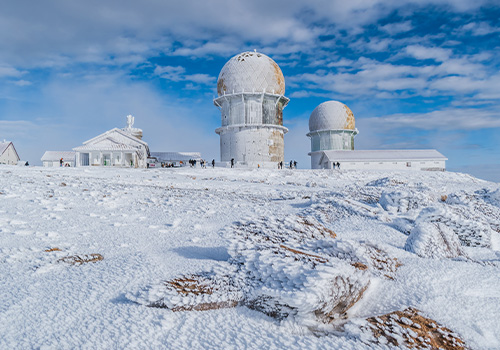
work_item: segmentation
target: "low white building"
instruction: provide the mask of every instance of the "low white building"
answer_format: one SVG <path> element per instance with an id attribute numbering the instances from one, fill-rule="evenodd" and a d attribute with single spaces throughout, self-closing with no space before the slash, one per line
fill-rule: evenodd
<path id="1" fill-rule="evenodd" d="M 2 142 L 0 142 L 0 164 L 3 164 L 16 165 L 20 159 L 16 150 L 12 142 L 6 141 L 5 140 Z"/>
<path id="2" fill-rule="evenodd" d="M 147 168 L 147 159 L 150 155 L 148 144 L 141 140 L 142 136 L 142 130 L 132 127 L 134 122 L 134 117 L 129 115 L 127 118 L 127 127 L 122 129 L 115 128 L 84 142 L 82 146 L 72 148 L 76 153 L 76 166 L 110 166 L 143 168 Z"/>
<path id="3" fill-rule="evenodd" d="M 343 170 L 425 170 L 444 171 L 446 168 L 446 157 L 436 150 L 432 149 L 425 149 L 423 150 L 332 150 L 322 151 L 316 168 L 331 169 L 339 168 Z"/>
<path id="4" fill-rule="evenodd" d="M 61 167 L 61 159 L 63 160 L 62 166 L 67 167 L 74 167 L 76 162 L 76 152 L 72 151 L 46 151 L 42 157 L 41 160 L 44 167 Z"/>
<path id="5" fill-rule="evenodd" d="M 174 166 L 184 166 L 189 165 L 189 160 L 196 160 L 198 163 L 201 159 L 201 152 L 151 152 L 149 157 L 155 158 L 158 163 L 168 163 Z"/>

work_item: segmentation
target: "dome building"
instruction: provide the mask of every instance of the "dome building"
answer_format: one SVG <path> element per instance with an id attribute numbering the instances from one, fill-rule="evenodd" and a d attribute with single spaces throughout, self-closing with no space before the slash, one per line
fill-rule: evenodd
<path id="1" fill-rule="evenodd" d="M 311 157 L 311 169 L 324 168 L 320 161 L 323 155 L 323 151 L 336 150 L 354 150 L 354 137 L 359 133 L 355 126 L 355 119 L 351 110 L 343 103 L 336 101 L 326 101 L 315 108 L 310 117 L 309 122 L 309 132 L 307 135 L 311 140 L 311 151 L 309 154 Z"/>
<path id="2" fill-rule="evenodd" d="M 214 104 L 221 112 L 221 126 L 214 131 L 220 136 L 220 147 L 221 161 L 227 165 L 233 160 L 236 167 L 276 167 L 277 163 L 284 160 L 284 134 L 288 132 L 287 128 L 283 126 L 283 110 L 290 100 L 285 95 L 285 84 L 284 77 L 280 68 L 271 58 L 255 51 L 242 53 L 231 58 L 223 67 L 218 77 L 217 86 L 218 97 L 213 100 Z"/>
<path id="3" fill-rule="evenodd" d="M 307 135 L 311 140 L 311 169 L 376 170 L 423 170 L 444 171 L 446 167 L 446 157 L 434 149 L 412 150 L 354 150 L 354 137 L 358 134 L 353 113 L 345 104 L 337 101 L 327 101 L 315 108 L 309 119 L 309 131 Z"/>

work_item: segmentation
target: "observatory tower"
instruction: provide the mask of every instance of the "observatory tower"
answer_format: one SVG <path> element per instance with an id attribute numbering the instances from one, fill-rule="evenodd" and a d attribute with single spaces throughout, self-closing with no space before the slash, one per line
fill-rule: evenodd
<path id="1" fill-rule="evenodd" d="M 307 135 L 311 140 L 311 151 L 309 154 L 311 157 L 311 169 L 321 168 L 321 158 L 325 151 L 334 150 L 354 150 L 354 137 L 359 133 L 355 126 L 355 119 L 351 110 L 343 103 L 336 101 L 326 101 L 315 108 L 310 117 L 309 122 L 309 132 Z"/>
<path id="2" fill-rule="evenodd" d="M 276 167 L 277 163 L 284 160 L 284 134 L 289 131 L 283 124 L 283 110 L 290 100 L 284 96 L 285 90 L 284 77 L 280 68 L 272 59 L 265 55 L 257 52 L 245 52 L 231 58 L 223 67 L 218 77 L 217 86 L 218 97 L 213 102 L 221 111 L 221 126 L 214 131 L 220 135 L 220 150 L 222 162 L 229 162 L 234 158 L 235 165 L 241 167 Z"/>

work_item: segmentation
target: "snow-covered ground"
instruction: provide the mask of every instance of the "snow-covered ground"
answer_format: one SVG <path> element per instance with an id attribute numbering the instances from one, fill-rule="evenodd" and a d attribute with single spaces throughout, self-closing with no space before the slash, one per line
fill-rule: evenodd
<path id="1" fill-rule="evenodd" d="M 347 171 L 206 169 L 147 169 L 57 168 L 0 166 L 0 349 L 146 349 L 155 348 L 178 349 L 312 349 L 317 348 L 340 349 L 385 348 L 380 344 L 369 343 L 353 329 L 359 320 L 413 307 L 440 324 L 454 331 L 473 349 L 500 349 L 500 192 L 498 184 L 482 181 L 465 174 L 433 172 L 351 172 Z M 244 306 L 210 311 L 171 311 L 134 302 L 134 295 L 176 277 L 224 268 L 233 253 L 228 237 L 236 222 L 276 222 L 292 216 L 313 219 L 335 232 L 339 240 L 374 244 L 401 263 L 393 279 L 373 277 L 363 297 L 349 311 L 346 327 L 323 326 L 321 334 L 295 319 L 278 320 Z M 59 260 L 69 256 L 89 257 L 99 253 L 104 259 L 92 263 L 70 264 Z"/>

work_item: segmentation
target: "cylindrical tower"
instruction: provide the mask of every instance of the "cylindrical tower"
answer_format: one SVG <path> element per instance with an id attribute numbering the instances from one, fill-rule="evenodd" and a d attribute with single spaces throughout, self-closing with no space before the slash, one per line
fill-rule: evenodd
<path id="1" fill-rule="evenodd" d="M 311 140 L 311 151 L 309 154 L 311 157 L 311 169 L 321 168 L 320 159 L 322 156 L 322 151 L 333 150 L 354 150 L 354 137 L 359 133 L 355 126 L 355 119 L 351 110 L 343 103 L 336 101 L 328 101 L 320 104 L 311 114 L 309 121 L 309 132 L 307 135 Z"/>
<path id="2" fill-rule="evenodd" d="M 284 161 L 284 134 L 289 131 L 283 124 L 283 110 L 290 100 L 284 96 L 285 90 L 284 77 L 280 68 L 272 59 L 265 55 L 257 52 L 245 52 L 231 58 L 224 66 L 219 75 L 217 85 L 218 96 L 213 103 L 221 110 L 221 126 L 214 131 L 220 135 L 221 162 L 229 162 L 234 158 L 235 165 L 241 167 L 276 167 L 278 162 Z"/>

